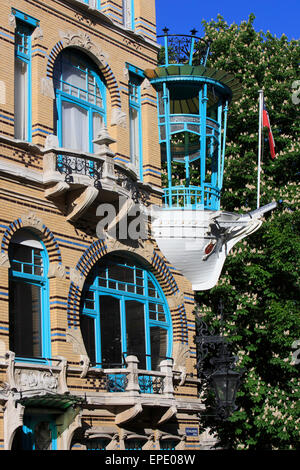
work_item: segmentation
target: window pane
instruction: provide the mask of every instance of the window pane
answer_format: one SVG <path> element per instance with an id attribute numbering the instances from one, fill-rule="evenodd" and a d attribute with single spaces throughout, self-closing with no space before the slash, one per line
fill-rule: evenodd
<path id="1" fill-rule="evenodd" d="M 167 330 L 159 327 L 154 326 L 150 328 L 151 357 L 151 370 L 159 370 L 159 365 L 161 361 L 165 359 L 167 351 Z"/>
<path id="2" fill-rule="evenodd" d="M 103 296 L 99 296 L 100 310 L 101 345 L 102 365 L 108 367 L 110 365 L 122 363 L 121 344 L 121 335 L 120 312 L 120 300 L 111 296 Z"/>
<path id="3" fill-rule="evenodd" d="M 62 103 L 62 146 L 66 148 L 77 150 L 81 150 L 87 152 L 89 151 L 89 140 L 88 117 L 88 111 L 84 108 L 80 107 L 73 103 L 64 101 Z"/>
<path id="4" fill-rule="evenodd" d="M 17 356 L 26 357 L 42 357 L 41 315 L 41 287 L 20 281 L 10 281 L 10 348 Z"/>
<path id="5" fill-rule="evenodd" d="M 95 333 L 94 320 L 93 318 L 86 315 L 81 315 L 80 318 L 80 326 L 83 339 L 86 350 L 91 362 L 96 362 L 95 343 Z"/>
<path id="6" fill-rule="evenodd" d="M 15 57 L 15 72 L 14 95 L 14 126 L 15 138 L 22 140 L 27 140 L 28 136 L 28 68 L 27 64 L 23 61 Z"/>
<path id="7" fill-rule="evenodd" d="M 146 360 L 145 337 L 144 312 L 144 305 L 140 302 L 133 300 L 128 300 L 125 302 L 126 314 L 126 329 L 127 351 L 127 355 L 134 355 L 138 357 L 139 363 L 139 368 L 146 369 Z"/>

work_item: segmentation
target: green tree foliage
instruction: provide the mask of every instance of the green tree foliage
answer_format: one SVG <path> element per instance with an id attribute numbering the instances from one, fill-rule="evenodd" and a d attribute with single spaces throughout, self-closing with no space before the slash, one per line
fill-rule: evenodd
<path id="1" fill-rule="evenodd" d="M 224 423 L 216 422 L 209 417 L 203 417 L 203 427 L 210 426 L 217 434 L 222 446 L 235 449 L 299 449 L 300 422 L 299 395 L 299 366 L 292 363 L 292 343 L 300 338 L 299 292 L 299 267 L 300 251 L 299 234 L 300 222 L 298 182 L 300 173 L 299 164 L 300 147 L 299 140 L 299 107 L 294 83 L 299 78 L 299 42 L 285 37 L 277 38 L 270 33 L 256 32 L 253 25 L 255 17 L 251 14 L 248 21 L 230 25 L 220 16 L 214 21 L 204 23 L 207 38 L 211 39 L 212 43 L 208 66 L 229 71 L 239 78 L 243 86 L 243 95 L 239 101 L 230 105 L 224 183 L 221 202 L 223 210 L 234 212 L 247 212 L 256 208 L 257 155 L 258 141 L 258 91 L 263 88 L 276 146 L 276 158 L 271 160 L 267 136 L 265 136 L 261 178 L 261 205 L 274 201 L 279 201 L 278 208 L 266 215 L 266 219 L 258 231 L 236 245 L 226 260 L 218 285 L 209 291 L 197 293 L 196 298 L 205 322 L 215 326 L 218 322 L 218 299 L 223 298 L 226 333 L 230 339 L 232 351 L 239 355 L 239 363 L 245 370 L 243 381 L 237 396 L 238 410 Z"/>

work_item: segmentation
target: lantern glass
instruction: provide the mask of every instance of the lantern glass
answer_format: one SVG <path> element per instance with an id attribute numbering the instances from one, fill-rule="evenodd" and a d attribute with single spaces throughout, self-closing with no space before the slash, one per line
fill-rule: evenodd
<path id="1" fill-rule="evenodd" d="M 225 371 L 216 371 L 211 377 L 216 395 L 218 401 L 222 406 L 222 404 L 233 405 L 235 401 L 235 397 L 240 376 L 240 374 L 230 370 Z"/>

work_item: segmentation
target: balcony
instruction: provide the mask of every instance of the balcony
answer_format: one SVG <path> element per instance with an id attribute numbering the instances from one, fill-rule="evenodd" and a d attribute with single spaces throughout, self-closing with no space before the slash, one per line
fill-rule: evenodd
<path id="1" fill-rule="evenodd" d="M 188 209 L 211 210 L 219 210 L 220 204 L 220 190 L 209 183 L 204 183 L 201 187 L 195 186 L 184 186 L 180 185 L 164 189 L 163 201 L 166 209 L 181 209 L 183 208 Z"/>
<path id="2" fill-rule="evenodd" d="M 8 403 L 14 403 L 16 412 L 22 416 L 22 407 L 52 408 L 62 412 L 66 411 L 70 406 L 82 408 L 100 409 L 104 407 L 118 407 L 118 412 L 115 418 L 115 424 L 121 424 L 133 418 L 142 412 L 145 407 L 161 407 L 163 413 L 160 417 L 160 425 L 172 416 L 174 409 L 189 412 L 198 412 L 204 409 L 204 405 L 200 402 L 196 393 L 194 398 L 182 397 L 176 398 L 176 390 L 180 385 L 193 384 L 194 387 L 198 388 L 198 379 L 184 374 L 180 371 L 174 369 L 172 359 L 166 359 L 161 362 L 158 371 L 143 370 L 138 368 L 139 361 L 136 356 L 127 356 L 123 367 L 103 369 L 96 364 L 91 364 L 88 358 L 84 356 L 78 365 L 68 364 L 66 358 L 58 357 L 46 360 L 44 364 L 16 360 L 13 352 L 9 351 L 0 358 L 0 365 L 6 374 L 5 386 L 0 391 L 0 402 L 4 405 Z M 92 390 L 88 385 L 92 379 L 93 386 Z M 74 379 L 75 386 L 71 386 Z"/>

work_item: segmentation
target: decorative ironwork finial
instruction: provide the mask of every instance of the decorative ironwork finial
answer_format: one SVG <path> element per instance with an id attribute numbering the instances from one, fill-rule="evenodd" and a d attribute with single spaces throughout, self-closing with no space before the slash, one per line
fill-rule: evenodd
<path id="1" fill-rule="evenodd" d="M 166 36 L 168 34 L 169 28 L 166 27 L 163 29 L 162 30 Z"/>
<path id="2" fill-rule="evenodd" d="M 195 36 L 198 31 L 194 28 L 191 30 L 190 31 L 193 37 L 194 36 Z"/>

